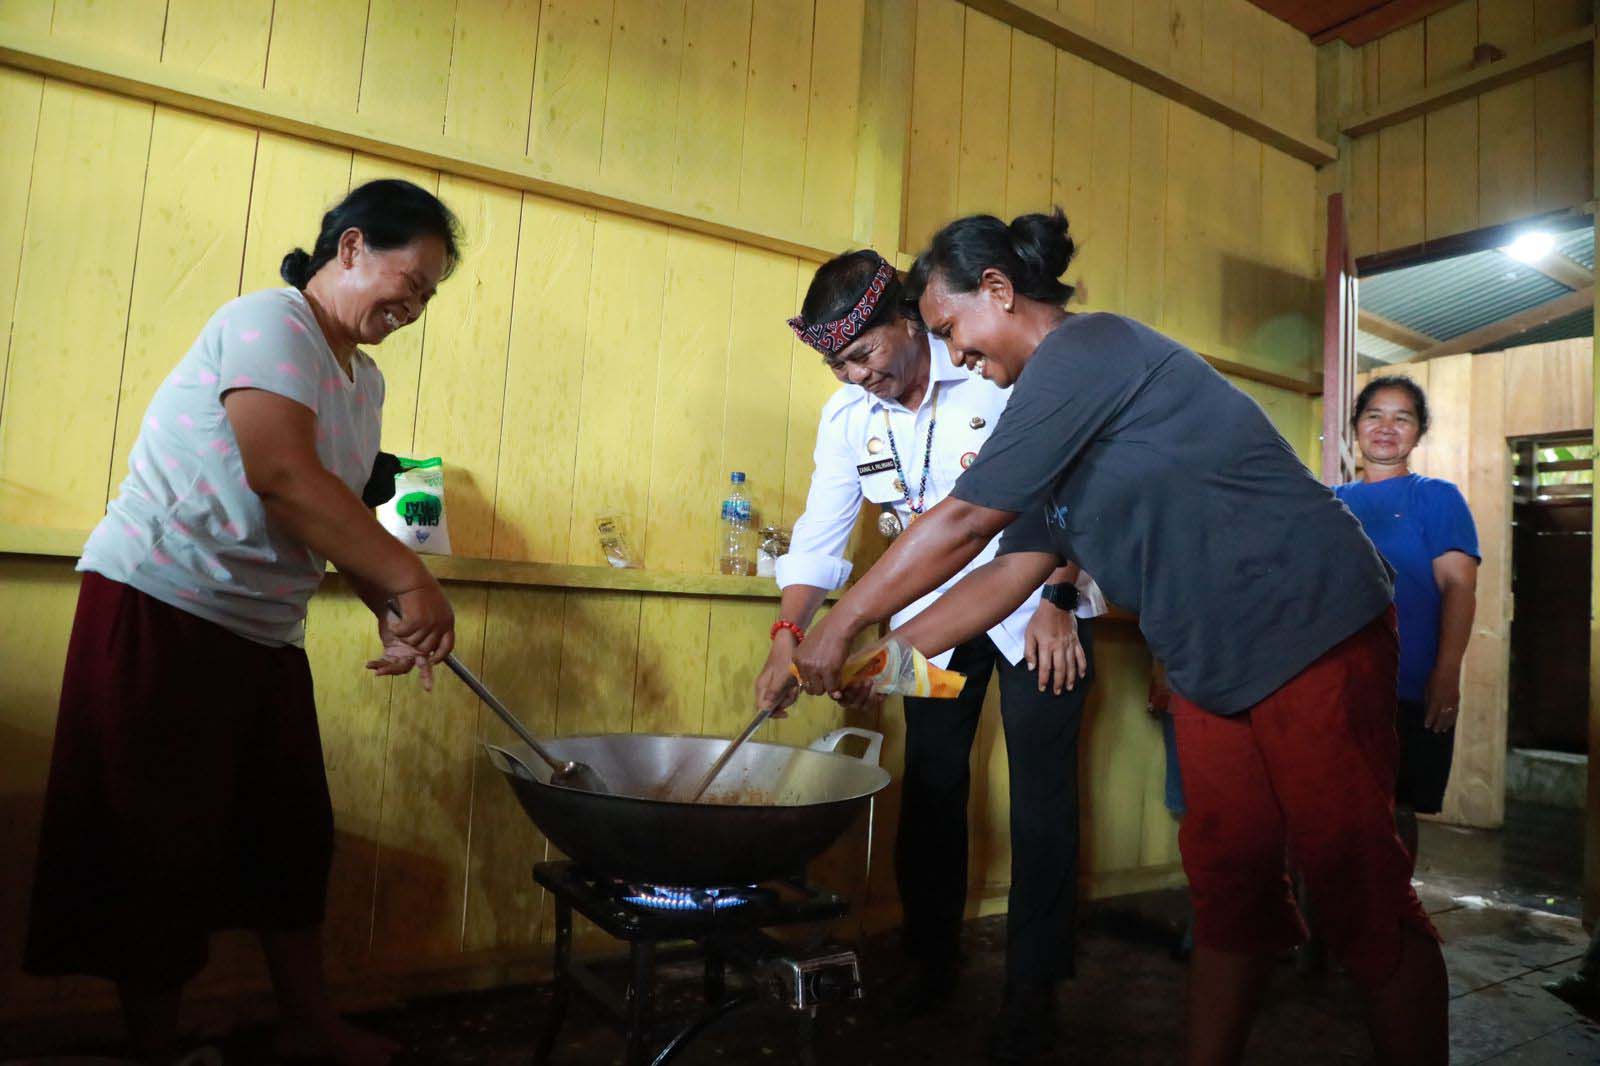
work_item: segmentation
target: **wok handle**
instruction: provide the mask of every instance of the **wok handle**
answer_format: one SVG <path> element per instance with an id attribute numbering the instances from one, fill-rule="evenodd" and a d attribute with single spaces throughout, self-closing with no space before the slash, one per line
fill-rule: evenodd
<path id="1" fill-rule="evenodd" d="M 819 738 L 809 746 L 812 751 L 835 752 L 840 742 L 847 736 L 859 737 L 868 740 L 867 747 L 860 760 L 874 766 L 880 765 L 881 753 L 884 738 L 883 733 L 858 727 L 847 726 L 833 730 Z"/>

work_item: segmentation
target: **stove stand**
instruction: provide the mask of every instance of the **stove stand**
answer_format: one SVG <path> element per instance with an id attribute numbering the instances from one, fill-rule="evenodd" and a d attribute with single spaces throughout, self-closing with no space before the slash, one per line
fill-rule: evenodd
<path id="1" fill-rule="evenodd" d="M 850 906 L 845 898 L 797 879 L 721 890 L 687 890 L 635 885 L 588 874 L 572 862 L 545 862 L 534 865 L 535 880 L 551 892 L 557 908 L 552 1009 L 536 1047 L 533 1063 L 548 1063 L 575 989 L 604 1008 L 627 1034 L 626 1066 L 664 1066 L 705 1030 L 730 1013 L 762 1001 L 783 1003 L 799 1013 L 808 1062 L 812 1024 L 819 1004 L 861 998 L 860 967 L 853 951 L 834 949 L 797 958 L 793 949 L 764 933 L 764 929 L 829 921 L 847 915 Z M 647 1060 L 656 963 L 669 960 L 702 959 L 705 1009 Z M 574 956 L 572 941 L 574 910 L 629 947 L 629 978 L 621 993 Z M 725 976 L 730 964 L 746 979 L 738 993 L 729 996 Z M 693 906 L 661 909 L 664 901 L 689 900 Z M 689 942 L 687 949 L 657 949 Z"/>

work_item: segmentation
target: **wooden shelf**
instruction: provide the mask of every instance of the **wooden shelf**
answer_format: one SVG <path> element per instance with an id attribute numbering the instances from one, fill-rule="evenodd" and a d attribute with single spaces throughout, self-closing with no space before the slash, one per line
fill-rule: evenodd
<path id="1" fill-rule="evenodd" d="M 631 591 L 661 594 L 750 599 L 777 599 L 780 592 L 771 578 L 652 571 L 645 569 L 620 569 L 607 566 L 573 565 L 424 555 L 424 562 L 440 581 L 517 586 Z M 87 531 L 0 524 L 0 554 L 77 559 L 87 538 Z"/>

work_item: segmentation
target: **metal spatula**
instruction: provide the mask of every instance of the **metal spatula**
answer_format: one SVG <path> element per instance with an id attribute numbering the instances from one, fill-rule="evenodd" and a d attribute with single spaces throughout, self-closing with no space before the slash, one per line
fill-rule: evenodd
<path id="1" fill-rule="evenodd" d="M 549 753 L 535 736 L 494 695 L 470 669 L 451 652 L 444 662 L 497 716 L 552 769 L 550 783 L 562 787 L 602 794 L 611 794 L 611 790 L 602 777 L 588 764 L 576 761 L 561 760 Z M 391 601 L 386 605 L 396 617 L 403 617 L 396 602 Z"/>

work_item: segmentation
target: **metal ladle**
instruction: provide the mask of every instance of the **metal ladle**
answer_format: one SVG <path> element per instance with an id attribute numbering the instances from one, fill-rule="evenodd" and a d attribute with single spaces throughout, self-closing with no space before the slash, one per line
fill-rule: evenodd
<path id="1" fill-rule="evenodd" d="M 611 794 L 612 790 L 591 766 L 583 762 L 562 760 L 551 755 L 534 735 L 506 708 L 472 671 L 451 652 L 445 659 L 445 664 L 525 743 L 551 768 L 552 774 L 549 783 L 560 787 L 602 794 Z M 386 605 L 397 618 L 403 617 L 397 603 L 392 600 Z"/>

